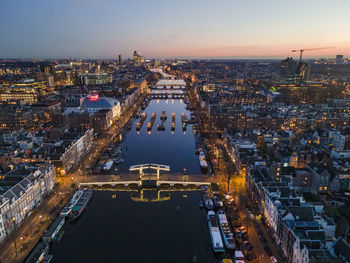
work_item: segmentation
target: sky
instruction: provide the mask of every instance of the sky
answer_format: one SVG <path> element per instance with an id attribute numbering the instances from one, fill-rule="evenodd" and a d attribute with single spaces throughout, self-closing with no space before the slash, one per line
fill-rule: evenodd
<path id="1" fill-rule="evenodd" d="M 147 58 L 188 57 L 274 57 L 297 56 L 291 49 L 328 47 L 334 48 L 305 52 L 305 57 L 334 56 L 339 53 L 350 57 L 350 0 L 171 0 L 11 0 L 0 0 L 0 58 L 116 58 L 119 53 L 124 57 L 132 57 L 133 50 L 137 50 Z"/>

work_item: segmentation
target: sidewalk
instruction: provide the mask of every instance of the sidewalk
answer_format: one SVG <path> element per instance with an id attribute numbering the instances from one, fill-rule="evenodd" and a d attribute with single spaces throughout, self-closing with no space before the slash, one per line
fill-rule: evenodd
<path id="1" fill-rule="evenodd" d="M 55 218 L 63 205 L 71 197 L 71 193 L 67 192 L 70 184 L 65 183 L 59 184 L 52 194 L 44 199 L 40 206 L 33 210 L 33 211 L 24 221 L 19 228 L 14 231 L 0 247 L 0 262 L 3 263 L 22 262 L 34 247 L 44 232 Z M 57 194 L 60 192 L 64 194 Z M 15 243 L 17 248 L 15 250 Z"/>

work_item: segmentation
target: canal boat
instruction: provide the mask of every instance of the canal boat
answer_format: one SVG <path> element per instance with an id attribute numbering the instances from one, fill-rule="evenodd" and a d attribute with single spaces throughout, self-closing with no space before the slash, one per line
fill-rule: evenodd
<path id="1" fill-rule="evenodd" d="M 103 168 L 104 171 L 109 171 L 111 168 L 114 162 L 113 159 L 108 159 Z"/>
<path id="2" fill-rule="evenodd" d="M 78 191 L 77 190 L 73 196 L 62 209 L 59 216 L 64 217 L 68 216 L 72 209 L 76 204 L 79 199 L 83 193 L 83 191 L 84 190 L 80 189 Z"/>
<path id="3" fill-rule="evenodd" d="M 121 144 L 120 144 L 116 145 L 116 146 L 113 150 L 111 154 L 113 157 L 119 155 L 122 151 L 123 145 Z"/>
<path id="4" fill-rule="evenodd" d="M 210 210 L 214 208 L 214 205 L 212 199 L 212 195 L 210 190 L 208 186 L 202 186 L 201 189 L 203 201 L 206 208 L 206 209 Z"/>
<path id="5" fill-rule="evenodd" d="M 161 120 L 163 121 L 167 120 L 167 115 L 166 111 L 162 111 L 160 117 Z"/>
<path id="6" fill-rule="evenodd" d="M 193 134 L 196 135 L 198 131 L 198 129 L 197 125 L 193 125 L 192 130 L 193 128 Z"/>
<path id="7" fill-rule="evenodd" d="M 69 220 L 71 221 L 75 220 L 80 217 L 86 208 L 88 204 L 92 197 L 93 193 L 93 189 L 89 188 L 85 188 L 83 191 L 83 193 L 79 199 L 76 204 L 72 209 L 72 210 L 69 215 Z"/>
<path id="8" fill-rule="evenodd" d="M 185 113 L 182 113 L 181 118 L 182 116 L 182 121 L 185 125 L 187 121 L 187 117 Z"/>
<path id="9" fill-rule="evenodd" d="M 147 113 L 144 112 L 141 117 L 140 121 L 138 122 L 136 126 L 136 130 L 138 130 L 138 132 L 141 128 L 147 116 Z"/>
<path id="10" fill-rule="evenodd" d="M 162 124 L 158 124 L 157 126 L 157 130 L 160 131 L 164 131 L 165 129 L 165 127 L 163 123 Z"/>
<path id="11" fill-rule="evenodd" d="M 203 151 L 200 151 L 199 153 L 199 157 L 200 167 L 202 171 L 202 172 L 206 172 L 208 168 L 208 166 L 205 155 Z"/>
<path id="12" fill-rule="evenodd" d="M 235 249 L 233 234 L 233 233 L 229 225 L 225 212 L 224 213 L 221 209 L 217 214 L 220 230 L 222 237 L 223 240 L 226 248 L 231 250 Z"/>
<path id="13" fill-rule="evenodd" d="M 124 158 L 122 157 L 118 157 L 114 159 L 115 163 L 118 164 L 124 163 Z"/>
<path id="14" fill-rule="evenodd" d="M 152 128 L 156 117 L 156 114 L 153 112 L 150 120 L 147 126 L 147 130 L 150 131 L 151 131 Z"/>
<path id="15" fill-rule="evenodd" d="M 203 152 L 202 145 L 200 142 L 197 142 L 196 145 L 195 154 L 200 154 L 198 153 Z"/>
<path id="16" fill-rule="evenodd" d="M 219 226 L 215 212 L 211 211 L 208 211 L 207 217 L 209 230 L 211 239 L 212 245 L 214 252 L 225 252 L 225 250 L 222 239 L 220 233 Z"/>

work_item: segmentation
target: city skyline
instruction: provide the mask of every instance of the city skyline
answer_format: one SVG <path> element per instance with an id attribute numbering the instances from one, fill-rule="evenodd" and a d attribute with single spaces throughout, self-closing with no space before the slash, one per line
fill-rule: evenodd
<path id="1" fill-rule="evenodd" d="M 350 7 L 350 3 L 344 0 L 330 1 L 295 1 L 291 2 L 271 1 L 251 1 L 247 3 L 243 1 L 221 1 L 220 3 L 209 1 L 193 1 L 189 3 L 182 1 L 171 2 L 167 1 L 130 1 L 126 3 L 119 1 L 83 1 L 78 0 L 49 3 L 45 1 L 4 1 L 0 13 L 0 31 L 3 40 L 0 44 L 0 58 L 116 58 L 119 53 L 129 58 L 134 50 L 139 50 L 147 58 L 168 58 L 177 57 L 200 58 L 278 58 L 289 56 L 297 58 L 297 54 L 290 51 L 294 49 L 330 46 L 335 48 L 308 52 L 304 57 L 331 57 L 339 54 L 350 55 L 350 37 L 346 32 L 346 27 L 350 22 L 347 12 Z"/>

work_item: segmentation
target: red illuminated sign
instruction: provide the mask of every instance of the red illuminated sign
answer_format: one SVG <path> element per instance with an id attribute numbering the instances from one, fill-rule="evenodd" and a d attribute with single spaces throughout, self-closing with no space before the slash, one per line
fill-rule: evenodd
<path id="1" fill-rule="evenodd" d="M 99 99 L 99 95 L 97 94 L 91 94 L 93 95 L 89 95 L 89 100 L 92 101 L 97 101 Z"/>

